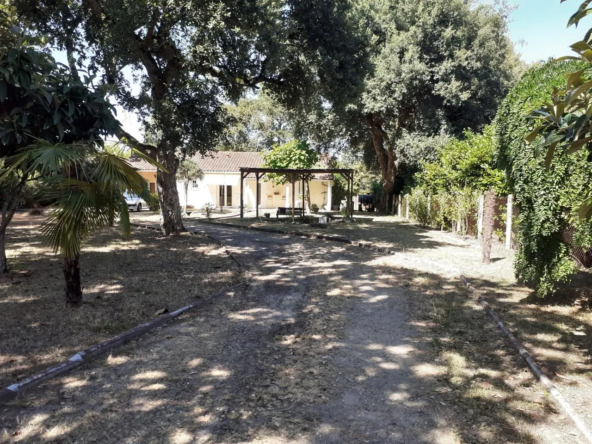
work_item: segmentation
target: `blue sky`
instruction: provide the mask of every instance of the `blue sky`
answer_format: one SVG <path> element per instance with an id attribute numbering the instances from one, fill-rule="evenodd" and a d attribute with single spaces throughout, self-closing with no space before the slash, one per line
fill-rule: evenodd
<path id="1" fill-rule="evenodd" d="M 529 63 L 547 59 L 551 57 L 558 57 L 572 54 L 569 45 L 583 39 L 586 32 L 592 25 L 592 18 L 584 19 L 578 28 L 572 27 L 566 28 L 569 17 L 576 11 L 582 0 L 568 0 L 562 4 L 559 0 L 509 0 L 519 7 L 511 14 L 511 22 L 509 26 L 512 38 L 515 43 L 521 41 L 525 44 L 516 48 L 521 54 L 523 60 Z"/>

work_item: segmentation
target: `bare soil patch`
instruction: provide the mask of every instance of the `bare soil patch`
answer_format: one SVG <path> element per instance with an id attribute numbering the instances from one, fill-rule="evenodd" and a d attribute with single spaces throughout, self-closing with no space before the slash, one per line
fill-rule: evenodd
<path id="1" fill-rule="evenodd" d="M 338 223 L 321 229 L 305 224 L 292 224 L 290 220 L 267 222 L 254 219 L 228 219 L 220 222 L 338 235 L 352 240 L 369 242 L 391 249 L 403 255 L 384 259 L 383 265 L 391 270 L 424 271 L 422 285 L 424 296 L 415 300 L 418 310 L 435 329 L 431 333 L 440 361 L 449 367 L 455 378 L 465 378 L 465 389 L 452 388 L 460 403 L 475 403 L 475 421 L 482 417 L 493 423 L 487 409 L 497 404 L 507 407 L 496 414 L 499 420 L 508 421 L 512 429 L 526 433 L 523 439 L 519 434 L 512 437 L 513 442 L 545 442 L 541 434 L 548 428 L 538 432 L 530 430 L 528 424 L 555 421 L 557 408 L 543 393 L 514 350 L 509 347 L 488 317 L 482 316 L 480 306 L 459 281 L 455 273 L 447 272 L 447 267 L 456 268 L 466 275 L 533 355 L 543 369 L 592 429 L 592 273 L 583 269 L 571 283 L 561 287 L 555 296 L 542 300 L 533 296 L 532 290 L 516 282 L 513 269 L 514 253 L 500 244 L 494 245 L 491 265 L 481 264 L 481 248 L 476 240 L 433 230 L 425 230 L 395 217 L 375 217 L 361 216 L 356 223 Z M 493 375 L 503 381 L 500 392 L 493 390 L 478 390 L 480 377 L 488 388 Z M 552 431 L 568 442 L 577 442 L 578 438 L 567 433 Z M 474 436 L 487 442 L 486 435 L 474 432 Z M 443 268 L 435 267 L 431 262 L 441 264 Z"/>
<path id="2" fill-rule="evenodd" d="M 81 255 L 81 268 L 84 291 L 84 303 L 77 309 L 65 305 L 63 277 L 60 258 L 43 245 L 38 229 L 43 218 L 19 214 L 8 229 L 8 256 L 12 269 L 11 278 L 0 280 L 0 388 L 72 356 L 75 352 L 120 333 L 156 316 L 156 312 L 163 309 L 172 310 L 240 280 L 240 272 L 237 266 L 217 244 L 207 238 L 188 234 L 165 238 L 156 233 L 142 230 L 134 230 L 131 237 L 123 237 L 117 227 L 106 229 L 94 236 L 86 245 Z"/>

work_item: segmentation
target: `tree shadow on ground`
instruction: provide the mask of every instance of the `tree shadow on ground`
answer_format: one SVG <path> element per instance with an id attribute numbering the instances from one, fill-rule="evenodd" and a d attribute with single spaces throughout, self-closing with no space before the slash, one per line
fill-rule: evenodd
<path id="1" fill-rule="evenodd" d="M 158 310 L 178 308 L 240 280 L 240 270 L 219 246 L 208 239 L 191 235 L 163 238 L 152 232 L 135 231 L 130 238 L 123 238 L 116 228 L 103 230 L 91 239 L 81 254 L 81 270 L 84 295 L 82 307 L 73 308 L 65 305 L 64 284 L 61 260 L 42 244 L 36 225 L 27 226 L 21 223 L 9 231 L 9 249 L 20 254 L 12 260 L 13 272 L 11 278 L 0 282 L 0 335 L 2 342 L 0 357 L 0 386 L 12 383 L 66 359 L 77 352 L 155 317 Z"/>
<path id="2" fill-rule="evenodd" d="M 180 320 L 83 367 L 78 371 L 52 381 L 2 410 L 2 427 L 17 440 L 33 442 L 93 440 L 97 442 L 199 442 L 350 443 L 538 442 L 528 431 L 546 425 L 554 414 L 539 390 L 527 390 L 535 382 L 516 356 L 454 277 L 405 267 L 380 267 L 370 262 L 378 256 L 372 252 L 345 248 L 334 244 L 254 232 L 237 235 L 236 230 L 220 229 L 218 233 L 241 262 L 253 266 L 253 280 L 244 289 L 218 298 L 202 310 L 184 315 Z"/>

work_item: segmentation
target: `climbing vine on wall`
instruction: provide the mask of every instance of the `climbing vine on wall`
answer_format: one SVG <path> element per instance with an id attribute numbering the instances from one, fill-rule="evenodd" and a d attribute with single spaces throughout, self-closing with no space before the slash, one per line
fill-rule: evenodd
<path id="1" fill-rule="evenodd" d="M 510 93 L 500 107 L 496 120 L 496 130 L 500 163 L 506 170 L 511 190 L 520 208 L 520 221 L 517 234 L 518 248 L 515 270 L 518 278 L 524 282 L 533 284 L 538 295 L 542 297 L 552 293 L 560 282 L 567 281 L 578 268 L 570 256 L 571 248 L 563 239 L 564 230 L 574 228 L 576 232 L 577 243 L 583 246 L 591 245 L 590 224 L 580 222 L 577 212 L 582 201 L 586 196 L 592 176 L 592 164 L 585 162 L 586 153 L 582 151 L 569 154 L 565 151 L 557 152 L 549 168 L 544 164 L 547 151 L 541 136 L 528 145 L 524 139 L 532 132 L 535 122 L 527 116 L 547 101 L 554 88 L 558 88 L 565 84 L 566 74 L 585 68 L 585 64 L 578 62 L 569 62 L 551 63 L 531 69 Z"/>

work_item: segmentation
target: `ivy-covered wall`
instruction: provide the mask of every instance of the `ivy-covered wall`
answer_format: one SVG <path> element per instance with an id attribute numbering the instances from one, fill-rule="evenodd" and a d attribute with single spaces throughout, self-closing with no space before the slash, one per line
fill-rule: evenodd
<path id="1" fill-rule="evenodd" d="M 518 249 L 515 267 L 517 277 L 524 282 L 534 285 L 539 296 L 544 296 L 554 291 L 559 282 L 567 281 L 578 268 L 570 256 L 571 247 L 562 240 L 563 230 L 575 225 L 577 231 L 576 242 L 584 246 L 590 245 L 590 223 L 580 223 L 576 211 L 587 194 L 592 176 L 592 164 L 586 162 L 587 152 L 582 151 L 569 155 L 558 151 L 549 170 L 545 166 L 546 149 L 542 147 L 541 137 L 528 145 L 524 139 L 533 130 L 534 122 L 527 117 L 533 111 L 549 101 L 553 88 L 564 86 L 566 74 L 586 67 L 580 62 L 550 63 L 534 68 L 527 72 L 518 84 L 509 94 L 500 107 L 496 120 L 496 129 L 500 165 L 506 169 L 509 185 L 520 208 L 520 217 L 517 229 Z"/>

